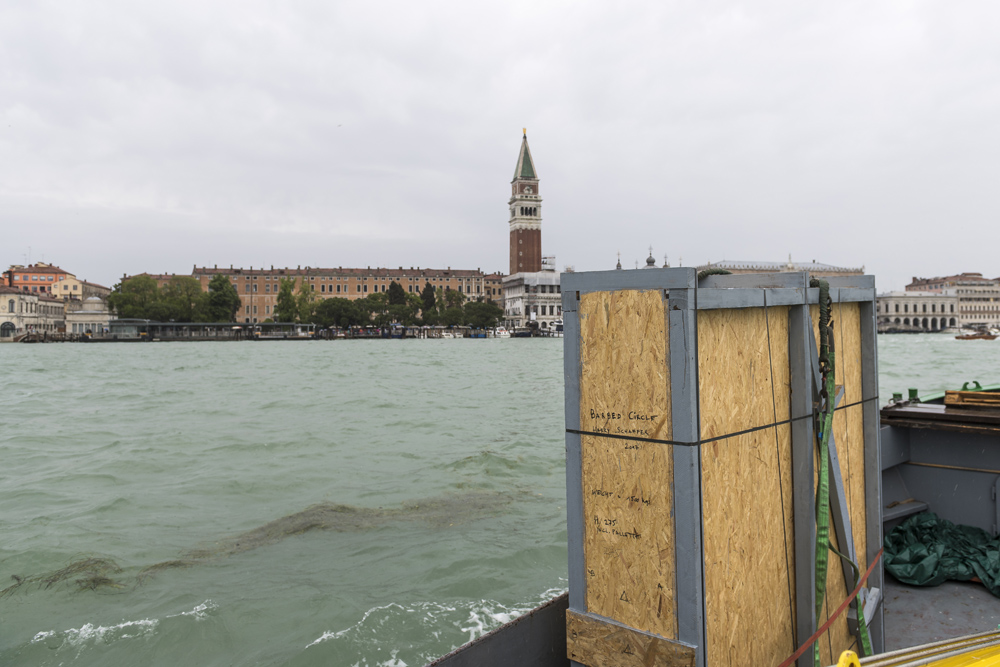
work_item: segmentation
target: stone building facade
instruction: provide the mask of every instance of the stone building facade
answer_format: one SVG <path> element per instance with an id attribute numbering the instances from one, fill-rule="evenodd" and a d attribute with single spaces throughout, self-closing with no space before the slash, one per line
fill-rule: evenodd
<path id="1" fill-rule="evenodd" d="M 953 296 L 957 298 L 958 326 L 980 329 L 1000 326 L 1000 279 L 984 277 L 982 273 L 968 272 L 945 277 L 923 278 L 914 277 L 910 284 L 906 286 L 906 292 L 925 292 Z"/>
<path id="2" fill-rule="evenodd" d="M 91 333 L 96 335 L 102 333 L 108 328 L 111 315 L 105 300 L 97 296 L 92 296 L 82 300 L 70 300 L 65 303 L 65 332 L 71 334 L 82 334 Z"/>
<path id="3" fill-rule="evenodd" d="M 59 299 L 8 286 L 0 286 L 0 340 L 9 341 L 20 335 L 33 332 L 44 333 L 56 333 L 65 330 L 64 303 Z"/>
<path id="4" fill-rule="evenodd" d="M 877 327 L 880 332 L 932 332 L 962 325 L 957 295 L 940 292 L 897 291 L 880 294 L 876 298 L 876 311 Z"/>
<path id="5" fill-rule="evenodd" d="M 507 326 L 514 329 L 530 326 L 529 322 L 535 322 L 540 329 L 547 330 L 554 328 L 556 324 L 562 321 L 560 284 L 561 274 L 555 270 L 555 257 L 545 257 L 542 264 L 543 270 L 536 272 L 520 272 L 508 277 L 504 282 L 505 294 L 504 304 Z"/>

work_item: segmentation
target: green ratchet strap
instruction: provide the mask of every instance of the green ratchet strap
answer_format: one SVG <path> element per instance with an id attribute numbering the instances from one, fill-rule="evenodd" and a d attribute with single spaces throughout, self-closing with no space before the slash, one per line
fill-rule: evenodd
<path id="1" fill-rule="evenodd" d="M 819 300 L 820 319 L 819 326 L 820 339 L 819 362 L 822 384 L 823 411 L 819 417 L 817 433 L 820 449 L 816 505 L 815 595 L 816 599 L 815 613 L 817 622 L 821 615 L 825 597 L 828 565 L 828 551 L 832 551 L 849 562 L 857 575 L 861 575 L 857 565 L 834 549 L 829 540 L 830 505 L 829 488 L 829 440 L 833 424 L 835 388 L 835 354 L 830 317 L 831 300 L 828 281 L 813 278 L 810 282 L 810 287 L 818 287 L 820 291 Z M 873 655 L 863 612 L 863 604 L 859 602 L 856 606 L 863 649 L 866 655 Z M 818 641 L 813 650 L 814 665 L 820 665 Z"/>

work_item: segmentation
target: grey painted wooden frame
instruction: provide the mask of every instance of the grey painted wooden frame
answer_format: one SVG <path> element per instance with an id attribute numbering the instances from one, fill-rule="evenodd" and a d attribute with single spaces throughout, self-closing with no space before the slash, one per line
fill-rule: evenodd
<path id="1" fill-rule="evenodd" d="M 676 599 L 677 603 L 678 639 L 695 647 L 695 666 L 705 667 L 705 644 L 704 551 L 702 535 L 702 516 L 701 461 L 699 448 L 675 446 L 673 450 Z M 700 438 L 700 423 L 697 366 L 697 289 L 677 289 L 669 291 L 667 306 L 668 310 L 671 399 L 672 439 L 678 442 L 697 442 Z"/>
<path id="2" fill-rule="evenodd" d="M 581 435 L 566 432 L 566 472 L 569 608 L 580 611 L 586 610 L 586 584 L 584 550 L 584 527 L 583 512 Z M 578 312 L 578 298 L 575 290 L 567 291 L 564 284 L 562 295 L 562 309 L 564 324 L 564 371 L 565 399 L 564 414 L 566 429 L 580 430 L 580 420 L 580 326 Z M 571 661 L 572 667 L 584 667 L 575 661 Z"/>

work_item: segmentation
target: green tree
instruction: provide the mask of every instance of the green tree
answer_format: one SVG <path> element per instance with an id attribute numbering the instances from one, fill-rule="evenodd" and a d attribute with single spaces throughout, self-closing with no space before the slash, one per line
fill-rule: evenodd
<path id="1" fill-rule="evenodd" d="M 162 302 L 161 313 L 168 314 L 167 320 L 173 320 L 179 322 L 196 322 L 207 316 L 207 295 L 203 291 L 199 280 L 191 276 L 173 276 L 161 292 Z"/>
<path id="2" fill-rule="evenodd" d="M 456 307 L 461 308 L 461 307 L 465 301 L 465 297 L 463 293 L 459 291 L 447 288 L 444 295 L 445 302 L 448 308 Z"/>
<path id="3" fill-rule="evenodd" d="M 435 288 L 427 281 L 420 294 L 420 298 L 422 303 L 421 309 L 425 317 L 436 310 Z"/>
<path id="4" fill-rule="evenodd" d="M 488 329 L 496 327 L 498 322 L 504 315 L 502 308 L 490 301 L 483 302 L 471 302 L 466 304 L 464 308 L 465 316 L 465 323 L 470 326 L 477 328 Z"/>
<path id="5" fill-rule="evenodd" d="M 441 324 L 448 326 L 457 326 L 462 324 L 465 318 L 464 310 L 459 306 L 450 306 L 444 310 L 441 316 Z"/>
<path id="6" fill-rule="evenodd" d="M 389 286 L 387 294 L 388 294 L 388 300 L 390 305 L 405 305 L 407 294 L 401 285 L 394 281 L 392 281 Z"/>
<path id="7" fill-rule="evenodd" d="M 384 327 L 390 324 L 392 319 L 389 310 L 389 305 L 388 294 L 379 292 L 371 294 L 362 300 L 356 302 L 366 316 L 364 324 L 373 324 L 380 327 Z"/>
<path id="8" fill-rule="evenodd" d="M 278 322 L 294 322 L 297 316 L 298 308 L 294 293 L 295 279 L 282 277 L 279 284 L 279 290 L 274 311 L 274 319 Z"/>
<path id="9" fill-rule="evenodd" d="M 298 319 L 299 322 L 310 322 L 319 299 L 318 295 L 314 292 L 314 286 L 309 282 L 304 279 L 302 279 L 299 285 L 299 291 L 296 300 Z"/>
<path id="10" fill-rule="evenodd" d="M 403 324 L 407 326 L 413 325 L 418 323 L 418 317 L 422 307 L 422 301 L 419 294 L 413 293 L 406 293 L 406 305 L 401 308 L 403 313 L 399 321 Z"/>
<path id="11" fill-rule="evenodd" d="M 344 328 L 360 325 L 362 321 L 362 316 L 358 307 L 349 299 L 338 297 L 321 300 L 316 307 L 311 322 L 325 328 L 337 327 Z"/>
<path id="12" fill-rule="evenodd" d="M 147 311 L 150 307 L 159 300 L 159 290 L 155 280 L 147 275 L 139 275 L 115 285 L 108 299 L 108 304 L 119 318 L 151 319 Z"/>
<path id="13" fill-rule="evenodd" d="M 216 322 L 234 322 L 241 303 L 237 290 L 228 277 L 222 274 L 216 274 L 209 283 L 208 292 L 207 321 Z"/>

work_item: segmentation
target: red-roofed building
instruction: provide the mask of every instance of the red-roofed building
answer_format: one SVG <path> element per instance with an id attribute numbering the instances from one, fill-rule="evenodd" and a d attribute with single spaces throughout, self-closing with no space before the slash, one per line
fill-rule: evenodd
<path id="1" fill-rule="evenodd" d="M 4 283 L 21 291 L 42 295 L 55 295 L 60 282 L 74 277 L 73 275 L 56 266 L 40 262 L 29 266 L 13 265 L 4 273 Z"/>

